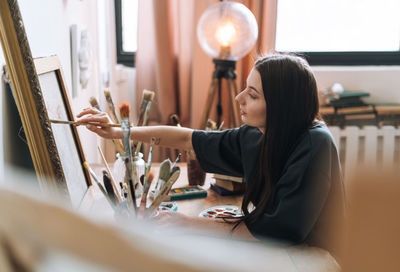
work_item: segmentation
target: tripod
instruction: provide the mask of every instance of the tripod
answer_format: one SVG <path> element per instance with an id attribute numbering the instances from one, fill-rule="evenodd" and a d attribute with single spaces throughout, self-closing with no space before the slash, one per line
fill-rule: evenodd
<path id="1" fill-rule="evenodd" d="M 202 117 L 201 129 L 205 129 L 210 112 L 210 111 L 216 91 L 218 90 L 217 115 L 217 126 L 220 126 L 221 122 L 222 112 L 222 107 L 221 103 L 222 97 L 222 79 L 227 79 L 227 84 L 230 103 L 231 115 L 230 121 L 231 121 L 229 125 L 233 124 L 233 127 L 237 127 L 239 123 L 239 111 L 235 103 L 235 98 L 238 93 L 238 90 L 236 82 L 236 75 L 235 71 L 236 61 L 228 60 L 212 59 L 215 64 L 215 69 L 212 76 L 212 80 L 208 91 L 208 95 L 204 111 Z"/>

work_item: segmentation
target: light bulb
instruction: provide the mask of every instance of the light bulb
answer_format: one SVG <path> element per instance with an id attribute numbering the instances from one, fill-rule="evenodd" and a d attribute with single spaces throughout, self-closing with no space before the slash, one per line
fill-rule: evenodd
<path id="1" fill-rule="evenodd" d="M 226 47 L 230 46 L 230 44 L 234 41 L 236 34 L 236 30 L 234 25 L 229 21 L 225 22 L 224 22 L 217 28 L 215 36 L 217 40 L 220 44 L 221 46 Z"/>
<path id="2" fill-rule="evenodd" d="M 252 49 L 256 42 L 258 35 L 258 28 L 256 19 L 249 9 L 241 3 L 228 1 L 223 1 L 211 5 L 202 15 L 197 26 L 197 34 L 198 40 L 203 50 L 212 58 L 227 60 L 237 60 L 247 54 Z"/>

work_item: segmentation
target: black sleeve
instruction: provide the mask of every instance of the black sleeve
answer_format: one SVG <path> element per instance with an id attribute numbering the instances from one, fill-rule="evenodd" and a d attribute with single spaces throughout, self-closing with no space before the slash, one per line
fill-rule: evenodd
<path id="1" fill-rule="evenodd" d="M 283 174 L 279 180 L 276 187 L 276 191 L 271 211 L 266 212 L 253 224 L 246 225 L 255 237 L 274 237 L 288 240 L 298 243 L 303 242 L 311 231 L 320 214 L 326 200 L 328 196 L 331 184 L 331 159 L 332 145 L 329 137 L 323 137 L 317 141 L 312 141 L 308 135 L 308 142 L 299 146 L 290 157 Z"/>
<path id="2" fill-rule="evenodd" d="M 192 144 L 198 160 L 204 171 L 208 172 L 228 175 L 242 177 L 243 175 L 243 169 L 241 161 L 241 155 L 240 138 L 241 128 L 235 128 L 222 131 L 207 131 L 195 130 L 192 135 Z"/>

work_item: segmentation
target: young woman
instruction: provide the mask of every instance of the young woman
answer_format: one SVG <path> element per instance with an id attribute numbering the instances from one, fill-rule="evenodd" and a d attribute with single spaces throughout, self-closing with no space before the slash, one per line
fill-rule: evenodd
<path id="1" fill-rule="evenodd" d="M 213 221 L 201 218 L 191 218 L 178 213 L 163 213 L 157 219 L 160 224 L 209 227 L 220 234 L 250 239 L 269 238 L 283 239 L 296 243 L 305 242 L 328 249 L 332 242 L 331 237 L 333 227 L 342 220 L 344 212 L 344 196 L 340 163 L 334 140 L 326 126 L 319 118 L 319 108 L 316 81 L 310 68 L 306 61 L 300 57 L 289 55 L 272 55 L 259 59 L 247 78 L 247 87 L 235 97 L 239 104 L 243 126 L 219 132 L 211 132 L 166 126 L 142 127 L 132 127 L 132 139 L 149 142 L 152 137 L 156 137 L 160 145 L 186 149 L 193 149 L 203 169 L 209 172 L 243 177 L 246 184 L 242 205 L 243 215 L 232 232 L 232 224 L 222 221 Z M 109 123 L 111 119 L 105 114 L 89 107 L 78 115 L 80 122 L 90 122 Z M 87 127 L 92 131 L 105 138 L 122 138 L 121 129 L 99 126 Z"/>

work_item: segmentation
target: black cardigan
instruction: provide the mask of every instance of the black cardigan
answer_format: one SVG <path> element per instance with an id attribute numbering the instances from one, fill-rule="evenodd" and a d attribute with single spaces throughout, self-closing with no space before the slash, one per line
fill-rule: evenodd
<path id="1" fill-rule="evenodd" d="M 301 135 L 297 144 L 286 163 L 282 174 L 276 185 L 274 200 L 258 221 L 251 225 L 247 224 L 248 228 L 255 237 L 262 238 L 275 238 L 288 240 L 297 243 L 303 242 L 329 249 L 330 239 L 333 228 L 344 218 L 344 195 L 342 174 L 337 149 L 332 136 L 324 123 L 318 122 Z M 245 182 L 252 183 L 251 177 L 256 168 L 263 134 L 257 128 L 244 125 L 239 128 L 231 129 L 218 132 L 194 131 L 192 137 L 192 144 L 201 166 L 207 172 L 243 177 Z"/>

